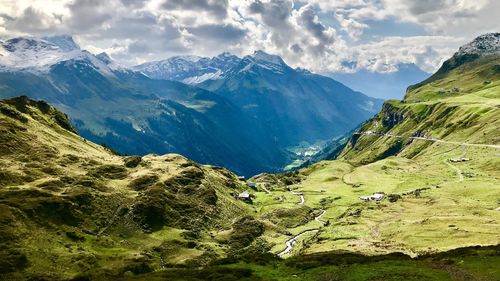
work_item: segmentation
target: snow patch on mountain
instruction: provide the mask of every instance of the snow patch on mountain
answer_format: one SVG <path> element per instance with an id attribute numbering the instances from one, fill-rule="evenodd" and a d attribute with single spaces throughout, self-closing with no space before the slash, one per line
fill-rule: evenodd
<path id="1" fill-rule="evenodd" d="M 203 82 L 207 80 L 215 80 L 220 79 L 223 73 L 219 68 L 216 72 L 211 72 L 203 74 L 199 76 L 195 76 L 184 79 L 182 82 L 188 84 L 198 84 Z"/>
<path id="2" fill-rule="evenodd" d="M 136 72 L 123 65 L 118 63 L 114 60 L 105 52 L 102 52 L 94 56 L 104 64 L 111 70 L 117 72 Z"/>
<path id="3" fill-rule="evenodd" d="M 253 55 L 251 57 L 255 59 L 256 61 L 261 63 L 268 64 L 283 65 L 285 64 L 281 57 L 276 55 L 272 55 L 265 52 L 261 50 L 257 50 L 259 51 L 255 51 Z"/>
<path id="4" fill-rule="evenodd" d="M 19 37 L 10 39 L 0 43 L 0 71 L 24 71 L 34 73 L 46 73 L 50 71 L 51 67 L 59 63 L 73 63 L 75 67 L 87 65 L 106 75 L 114 75 L 111 68 L 103 61 L 87 51 L 81 49 L 73 40 L 71 36 L 59 36 L 39 38 L 31 37 Z"/>
<path id="5" fill-rule="evenodd" d="M 472 55 L 470 54 L 483 55 L 496 54 L 500 53 L 500 33 L 489 33 L 480 36 L 476 38 L 471 42 L 461 47 L 456 55 Z"/>
<path id="6" fill-rule="evenodd" d="M 73 36 L 65 35 L 57 35 L 59 36 L 54 36 L 42 37 L 42 39 L 52 43 L 53 44 L 57 46 L 63 51 L 68 52 L 76 50 L 80 50 L 80 48 L 78 44 L 77 45 L 72 37 Z"/>
<path id="7" fill-rule="evenodd" d="M 239 62 L 239 58 L 229 53 L 223 53 L 212 58 L 193 56 L 177 56 L 164 60 L 145 63 L 132 68 L 141 72 L 151 78 L 169 80 L 180 81 L 189 84 L 198 84 L 210 79 L 220 79 L 225 72 Z"/>

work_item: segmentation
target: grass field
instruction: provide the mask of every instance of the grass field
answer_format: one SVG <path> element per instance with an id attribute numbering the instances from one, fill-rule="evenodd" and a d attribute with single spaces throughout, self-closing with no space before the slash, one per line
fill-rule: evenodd
<path id="1" fill-rule="evenodd" d="M 350 141 L 337 160 L 319 162 L 299 171 L 300 183 L 287 184 L 292 189 L 303 194 L 306 202 L 301 206 L 296 205 L 298 197 L 287 191 L 283 182 L 270 187 L 273 193 L 258 192 L 253 207 L 260 218 L 269 221 L 264 237 L 272 244 L 273 251 L 283 250 L 285 241 L 306 229 L 319 229 L 318 233 L 301 237 L 291 255 L 343 250 L 374 255 L 401 251 L 413 257 L 467 246 L 500 244 L 500 148 L 467 146 L 459 143 L 500 145 L 500 78 L 495 66 L 500 60 L 497 55 L 452 70 L 446 76 L 411 90 L 403 101 L 388 101 L 380 113 L 361 127 L 361 132 L 372 131 L 397 136 L 363 135 Z M 268 219 L 275 209 L 291 209 L 306 208 L 309 212 L 296 213 L 295 217 L 302 216 L 302 223 L 298 225 L 281 225 Z M 379 202 L 363 202 L 358 197 L 370 195 L 376 192 L 385 192 L 385 198 Z M 422 135 L 455 143 L 437 142 L 408 138 Z M 313 219 L 322 209 L 327 210 L 321 221 L 328 221 L 326 227 Z M 451 162 L 450 159 L 468 158 L 463 162 Z"/>

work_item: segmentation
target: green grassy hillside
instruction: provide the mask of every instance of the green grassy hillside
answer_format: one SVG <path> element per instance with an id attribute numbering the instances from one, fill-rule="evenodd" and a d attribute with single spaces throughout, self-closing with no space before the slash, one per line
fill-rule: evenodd
<path id="1" fill-rule="evenodd" d="M 411 87 L 403 101 L 387 101 L 379 114 L 367 122 L 351 138 L 337 160 L 320 162 L 293 174 L 294 182 L 267 185 L 270 193 L 263 192 L 256 201 L 258 211 L 262 213 L 261 219 L 266 219 L 271 210 L 284 208 L 296 219 L 302 216 L 303 223 L 282 226 L 275 224 L 267 229 L 264 236 L 273 243 L 273 250 L 277 253 L 285 247 L 285 241 L 305 230 L 316 230 L 300 237 L 290 255 L 343 250 L 375 255 L 386 253 L 402 252 L 414 257 L 467 246 L 500 244 L 500 135 L 498 129 L 500 125 L 500 73 L 499 69 L 500 55 L 489 55 L 446 69 L 431 77 L 424 83 Z M 384 199 L 376 202 L 363 202 L 359 197 L 372 195 L 377 192 L 385 193 Z M 285 189 L 285 185 L 303 195 L 305 200 L 301 206 L 296 205 L 299 199 Z M 264 187 L 270 178 L 255 177 Z M 315 218 L 324 211 L 319 222 Z"/>
<path id="2" fill-rule="evenodd" d="M 249 180 L 257 184 L 251 188 L 226 169 L 198 164 L 178 155 L 155 155 L 122 157 L 77 135 L 66 116 L 44 102 L 21 97 L 0 101 L 0 242 L 0 279 L 5 280 L 490 280 L 500 280 L 498 265 L 500 257 L 500 159 L 499 118 L 500 96 L 499 57 L 490 55 L 456 63 L 457 57 L 443 69 L 423 83 L 410 87 L 404 101 L 387 101 L 379 114 L 364 124 L 350 139 L 336 160 L 322 161 L 299 170 L 282 174 L 259 174 Z M 247 189 L 252 199 L 244 204 L 233 196 Z M 376 193 L 381 200 L 361 200 Z"/>
<path id="3" fill-rule="evenodd" d="M 0 101 L 0 235 L 2 243 L 0 250 L 0 275 L 7 280 L 23 280 L 30 277 L 51 280 L 72 278 L 81 274 L 112 276 L 122 275 L 126 272 L 137 273 L 153 271 L 167 266 L 203 265 L 213 260 L 237 254 L 246 250 L 255 237 L 245 238 L 247 229 L 237 227 L 248 212 L 249 206 L 233 198 L 231 193 L 243 191 L 244 187 L 235 175 L 224 169 L 199 165 L 179 155 L 132 157 L 121 157 L 102 147 L 85 140 L 75 134 L 66 116 L 44 102 L 36 102 L 22 97 Z M 211 232 L 225 230 L 228 234 L 228 240 L 217 240 Z M 250 217 L 247 222 L 257 224 Z"/>

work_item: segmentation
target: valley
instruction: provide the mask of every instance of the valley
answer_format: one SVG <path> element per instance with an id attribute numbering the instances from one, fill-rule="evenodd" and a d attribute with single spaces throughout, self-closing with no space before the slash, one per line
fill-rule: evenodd
<path id="1" fill-rule="evenodd" d="M 286 166 L 295 161 L 301 164 L 303 156 L 291 152 L 289 148 L 299 146 L 303 143 L 315 143 L 342 135 L 377 112 L 383 101 L 357 92 L 330 78 L 307 71 L 290 67 L 281 57 L 260 51 L 240 58 L 226 52 L 210 58 L 182 56 L 131 67 L 124 66 L 111 59 L 107 53 L 93 54 L 77 45 L 71 36 L 17 37 L 0 41 L 0 48 L 5 51 L 5 55 L 0 55 L 0 98 L 10 98 L 22 95 L 46 101 L 68 114 L 72 123 L 82 136 L 96 143 L 105 144 L 121 154 L 134 155 L 177 153 L 200 163 L 223 166 L 234 172 L 248 177 L 263 172 L 281 172 Z"/>
<path id="2" fill-rule="evenodd" d="M 178 154 L 120 155 L 79 135 L 69 116 L 45 101 L 22 96 L 0 100 L 0 239 L 4 242 L 0 248 L 0 277 L 5 280 L 418 280 L 500 280 L 500 169 L 500 74 L 498 49 L 486 49 L 500 34 L 486 34 L 464 46 L 430 78 L 409 88 L 404 99 L 386 101 L 378 114 L 370 118 L 347 137 L 343 147 L 336 142 L 327 143 L 325 158 L 301 168 L 283 173 L 260 173 L 244 180 L 226 168 L 200 164 Z M 298 86 L 303 79 L 337 85 L 312 74 L 297 73 L 273 57 L 261 53 L 242 59 L 255 68 L 251 74 L 239 72 L 225 81 L 204 81 L 205 89 L 193 88 L 173 82 L 147 82 L 193 90 L 191 99 L 177 98 L 159 105 L 180 109 L 178 104 L 214 112 L 214 118 L 226 108 L 244 108 L 245 114 L 266 114 L 271 108 L 261 99 L 259 111 L 247 106 L 268 89 L 273 79 L 255 82 L 255 73 L 268 72 L 269 68 L 260 69 L 257 62 L 264 57 L 267 63 L 296 75 Z M 250 95 L 238 105 L 232 96 L 226 101 L 237 82 Z M 201 101 L 215 101 L 223 107 L 214 110 L 211 102 L 197 103 Z M 283 94 L 266 98 L 282 101 Z M 281 93 L 286 92 L 284 83 L 277 86 Z"/>

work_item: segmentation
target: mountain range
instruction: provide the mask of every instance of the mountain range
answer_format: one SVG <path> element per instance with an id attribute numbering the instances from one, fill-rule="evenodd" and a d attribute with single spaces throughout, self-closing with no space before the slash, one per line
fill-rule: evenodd
<path id="1" fill-rule="evenodd" d="M 105 53 L 95 55 L 80 49 L 70 36 L 44 37 L 23 37 L 10 39 L 0 43 L 0 97 L 7 98 L 22 95 L 45 100 L 67 113 L 78 131 L 86 138 L 98 143 L 103 143 L 122 154 L 179 153 L 199 162 L 223 166 L 243 175 L 251 175 L 266 171 L 278 171 L 297 158 L 289 149 L 303 142 L 314 143 L 320 140 L 328 140 L 345 133 L 377 112 L 382 102 L 354 91 L 332 79 L 306 71 L 289 67 L 281 58 L 258 51 L 254 55 L 241 58 L 225 53 L 213 58 L 177 57 L 164 61 L 128 68 L 116 63 Z"/>
<path id="2" fill-rule="evenodd" d="M 378 113 L 353 130 L 342 148 L 335 141 L 321 153 L 330 158 L 287 173 L 262 173 L 245 181 L 225 168 L 200 164 L 178 154 L 134 156 L 122 156 L 79 135 L 68 115 L 44 101 L 23 96 L 0 100 L 0 280 L 244 280 L 413 280 L 417 281 L 500 280 L 500 205 L 500 157 L 500 113 L 500 33 L 481 35 L 463 47 L 429 78 L 409 87 L 404 99 L 386 101 Z M 213 96 L 221 99 L 213 101 L 240 108 L 223 97 L 234 83 L 218 82 L 215 92 L 191 87 L 194 98 Z M 152 89 L 158 86 L 140 74 L 134 74 L 139 81 Z M 264 87 L 250 76 L 248 88 L 259 91 Z M 176 85 L 185 90 L 185 84 L 155 80 L 160 85 Z M 158 101 L 165 106 L 178 107 L 180 103 Z M 215 87 L 212 80 L 205 80 L 204 87 Z M 265 70 L 252 68 L 252 72 L 270 74 Z M 43 67 L 28 78 L 39 77 Z M 171 91 L 167 93 L 186 103 Z M 95 98 L 96 92 L 84 92 Z"/>

